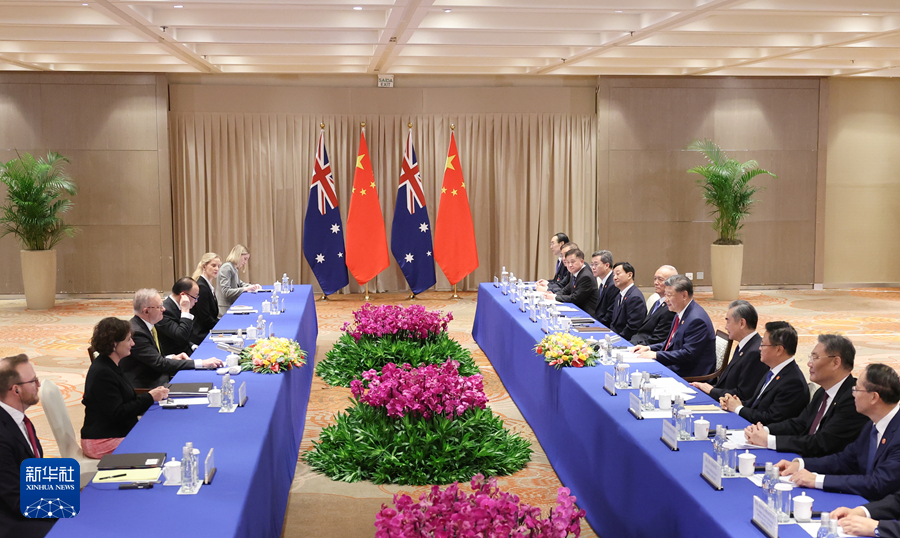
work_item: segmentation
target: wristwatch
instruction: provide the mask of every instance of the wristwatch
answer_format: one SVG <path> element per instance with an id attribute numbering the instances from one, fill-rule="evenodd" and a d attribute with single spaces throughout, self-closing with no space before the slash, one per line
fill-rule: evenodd
<path id="1" fill-rule="evenodd" d="M 880 538 L 880 532 L 878 528 L 878 527 L 877 523 L 876 526 L 874 530 L 874 538 Z"/>

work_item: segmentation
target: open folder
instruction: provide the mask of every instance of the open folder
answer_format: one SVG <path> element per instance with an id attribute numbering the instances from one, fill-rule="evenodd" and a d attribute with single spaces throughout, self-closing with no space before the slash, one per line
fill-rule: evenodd
<path id="1" fill-rule="evenodd" d="M 140 482 L 157 482 L 162 471 L 162 467 L 153 467 L 155 468 L 137 469 L 118 469 L 98 471 L 91 482 L 101 484 L 105 483 Z"/>

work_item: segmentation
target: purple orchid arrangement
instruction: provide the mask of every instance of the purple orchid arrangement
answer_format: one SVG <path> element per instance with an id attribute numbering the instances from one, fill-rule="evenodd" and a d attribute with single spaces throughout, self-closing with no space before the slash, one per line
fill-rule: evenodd
<path id="1" fill-rule="evenodd" d="M 443 317 L 441 311 L 429 311 L 419 305 L 413 305 L 406 307 L 391 305 L 385 305 L 375 306 L 367 302 L 360 309 L 353 312 L 354 322 L 348 322 L 343 325 L 342 330 L 352 335 L 358 342 L 363 335 L 378 337 L 393 335 L 405 338 L 426 339 L 431 336 L 446 332 L 449 322 L 453 320 L 452 312 Z"/>
<path id="2" fill-rule="evenodd" d="M 551 509 L 548 518 L 542 519 L 540 509 L 520 502 L 518 496 L 502 491 L 498 488 L 496 478 L 485 480 L 480 473 L 471 479 L 472 494 L 467 494 L 459 489 L 458 483 L 454 483 L 442 491 L 439 486 L 433 486 L 430 491 L 422 494 L 418 503 L 414 503 L 408 495 L 394 495 L 394 509 L 383 505 L 376 517 L 376 538 L 465 537 L 504 538 L 565 538 L 570 535 L 580 537 L 580 522 L 586 511 L 577 508 L 568 488 L 559 488 L 556 507 Z"/>
<path id="3" fill-rule="evenodd" d="M 483 387 L 483 377 L 479 374 L 467 377 L 458 374 L 458 361 L 448 361 L 443 364 L 412 368 L 410 364 L 405 364 L 401 367 L 393 363 L 385 365 L 380 374 L 374 369 L 364 372 L 362 381 L 357 379 L 351 382 L 351 390 L 354 398 L 372 407 L 385 407 L 388 416 L 400 418 L 408 414 L 429 418 L 433 415 L 444 415 L 450 420 L 471 408 L 486 408 L 487 400 Z"/>

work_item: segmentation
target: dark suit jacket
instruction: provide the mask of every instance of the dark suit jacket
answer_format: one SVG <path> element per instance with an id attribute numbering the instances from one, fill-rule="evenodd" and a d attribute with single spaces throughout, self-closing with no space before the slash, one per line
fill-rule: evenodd
<path id="1" fill-rule="evenodd" d="M 631 338 L 643 323 L 644 318 L 647 312 L 645 300 L 643 294 L 635 285 L 628 289 L 623 299 L 618 293 L 615 300 L 610 329 L 621 336 L 626 340 L 631 340 Z"/>
<path id="2" fill-rule="evenodd" d="M 559 260 L 557 268 L 554 278 L 548 281 L 548 290 L 557 293 L 566 287 L 571 282 L 571 275 L 565 265 L 564 260 Z"/>
<path id="3" fill-rule="evenodd" d="M 663 304 L 654 310 L 652 308 L 647 313 L 642 324 L 638 330 L 630 340 L 634 345 L 650 345 L 665 342 L 671 329 L 676 313 L 669 310 L 666 304 Z"/>
<path id="4" fill-rule="evenodd" d="M 773 378 L 760 397 L 765 381 L 765 376 L 761 380 L 751 396 L 742 400 L 744 405 L 738 413 L 752 424 L 760 423 L 768 425 L 797 417 L 803 412 L 809 402 L 809 391 L 807 382 L 795 359 L 789 363 Z M 806 426 L 807 430 L 812 421 Z"/>
<path id="5" fill-rule="evenodd" d="M 27 519 L 20 513 L 20 464 L 26 459 L 34 457 L 30 444 L 26 439 L 10 415 L 0 407 L 0 537 L 21 538 L 41 537 L 45 536 L 57 519 Z M 38 439 L 38 450 L 43 457 L 43 451 Z"/>
<path id="6" fill-rule="evenodd" d="M 860 432 L 867 422 L 868 418 L 856 412 L 852 389 L 856 382 L 854 376 L 848 376 L 841 386 L 822 419 L 815 434 L 811 436 L 808 431 L 812 424 L 824 397 L 825 390 L 820 388 L 800 415 L 794 419 L 768 425 L 769 433 L 776 436 L 776 450 L 780 452 L 793 452 L 805 457 L 817 457 L 837 453 L 858 438 Z"/>
<path id="7" fill-rule="evenodd" d="M 199 345 L 206 337 L 215 326 L 218 321 L 218 303 L 215 294 L 210 285 L 202 275 L 197 280 L 199 288 L 198 299 L 191 311 L 194 316 L 192 334 L 190 339 L 191 343 Z"/>
<path id="8" fill-rule="evenodd" d="M 869 512 L 873 519 L 879 520 L 878 529 L 882 538 L 896 538 L 900 537 L 900 521 L 895 520 L 900 518 L 900 492 L 891 495 L 879 501 L 868 503 L 863 505 Z"/>
<path id="9" fill-rule="evenodd" d="M 804 458 L 804 467 L 813 472 L 825 474 L 823 490 L 860 495 L 870 500 L 879 500 L 900 489 L 900 435 L 897 430 L 900 426 L 900 412 L 889 423 L 876 450 L 874 467 L 870 474 L 866 474 L 872 431 L 875 425 L 869 421 L 856 440 L 839 453 L 817 458 Z"/>
<path id="10" fill-rule="evenodd" d="M 91 439 L 124 438 L 137 422 L 139 416 L 146 412 L 153 403 L 153 397 L 148 393 L 137 395 L 119 367 L 107 355 L 101 355 L 93 361 L 86 376 L 83 401 L 85 408 L 85 418 L 81 433 L 82 438 Z"/>
<path id="11" fill-rule="evenodd" d="M 597 306 L 593 317 L 606 327 L 609 328 L 611 324 L 612 316 L 616 298 L 618 297 L 619 291 L 613 283 L 613 277 L 611 273 L 607 276 L 606 283 L 601 285 L 599 289 L 599 294 Z M 597 286 L 597 277 L 593 277 L 595 286 Z"/>
<path id="12" fill-rule="evenodd" d="M 651 350 L 657 353 L 656 360 L 662 364 L 667 366 L 681 377 L 707 375 L 714 370 L 716 361 L 715 350 L 715 332 L 711 321 L 705 310 L 692 300 L 685 310 L 680 325 L 675 333 L 668 351 L 664 350 L 671 326 L 667 332 L 667 337 L 661 343 L 650 346 Z"/>
<path id="13" fill-rule="evenodd" d="M 769 369 L 760 359 L 760 348 L 761 338 L 759 334 L 755 334 L 741 350 L 735 349 L 734 355 L 708 395 L 716 400 L 727 394 L 733 394 L 743 401 L 751 396 L 764 378 Z"/>
<path id="14" fill-rule="evenodd" d="M 155 325 L 158 333 L 161 353 L 164 356 L 183 353 L 190 355 L 193 351 L 190 344 L 190 339 L 193 329 L 193 320 L 182 316 L 180 306 L 173 301 L 171 297 L 167 297 L 163 302 L 164 309 L 163 319 Z"/>
<path id="15" fill-rule="evenodd" d="M 168 382 L 177 371 L 184 369 L 194 369 L 194 362 L 190 360 L 180 360 L 168 359 L 161 355 L 157 349 L 152 335 L 143 320 L 135 315 L 130 321 L 132 326 L 134 345 L 129 356 L 122 359 L 118 365 L 134 388 L 153 388 Z"/>
<path id="16" fill-rule="evenodd" d="M 556 294 L 556 300 L 561 302 L 572 303 L 589 313 L 592 306 L 597 303 L 598 291 L 596 284 L 596 280 L 589 267 L 586 264 L 560 293 Z"/>

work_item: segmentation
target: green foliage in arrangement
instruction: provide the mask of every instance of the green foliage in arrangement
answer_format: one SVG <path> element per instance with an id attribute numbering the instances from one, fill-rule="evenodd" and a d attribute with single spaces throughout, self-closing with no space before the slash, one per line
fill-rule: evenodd
<path id="1" fill-rule="evenodd" d="M 17 236 L 25 250 L 49 250 L 65 237 L 73 237 L 77 231 L 75 227 L 65 224 L 61 216 L 72 208 L 72 201 L 60 196 L 67 195 L 75 195 L 77 191 L 74 181 L 64 172 L 65 165 L 70 160 L 57 153 L 51 151 L 46 158 L 35 159 L 31 154 L 25 153 L 6 163 L 0 163 L 0 180 L 7 188 L 6 203 L 0 207 L 0 237 L 10 234 Z"/>
<path id="2" fill-rule="evenodd" d="M 481 373 L 468 351 L 445 333 L 423 340 L 389 337 L 376 338 L 364 336 L 357 342 L 351 334 L 344 333 L 325 357 L 316 367 L 316 374 L 331 386 L 349 387 L 352 381 L 361 377 L 362 372 L 374 369 L 379 371 L 388 363 L 402 364 L 408 363 L 414 367 L 430 365 L 438 365 L 450 360 L 459 361 L 459 373 L 465 377 Z"/>
<path id="3" fill-rule="evenodd" d="M 335 480 L 350 482 L 369 480 L 377 484 L 422 485 L 446 484 L 467 480 L 479 473 L 490 476 L 509 475 L 523 468 L 528 462 L 532 452 L 529 441 L 503 428 L 503 421 L 488 409 L 473 408 L 452 420 L 440 415 L 425 418 L 409 415 L 398 418 L 389 417 L 384 408 L 376 408 L 353 400 L 354 406 L 336 416 L 337 423 L 321 430 L 320 441 L 302 457 L 313 469 Z"/>
<path id="4" fill-rule="evenodd" d="M 761 168 L 754 159 L 743 163 L 727 156 L 720 146 L 709 140 L 693 140 L 686 149 L 703 153 L 710 164 L 692 168 L 687 172 L 699 174 L 703 177 L 697 180 L 697 184 L 702 188 L 705 203 L 714 209 L 709 214 L 714 218 L 713 227 L 720 237 L 713 244 L 726 245 L 742 244 L 738 233 L 743 226 L 743 221 L 750 213 L 750 208 L 755 201 L 752 197 L 760 188 L 750 184 L 751 179 L 764 173 L 776 178 L 775 174 Z"/>

